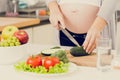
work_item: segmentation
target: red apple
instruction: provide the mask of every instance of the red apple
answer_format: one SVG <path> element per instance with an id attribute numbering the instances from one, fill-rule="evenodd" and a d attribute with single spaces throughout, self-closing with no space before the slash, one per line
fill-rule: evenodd
<path id="1" fill-rule="evenodd" d="M 0 42 L 1 40 L 1 35 L 0 37 Z"/>
<path id="2" fill-rule="evenodd" d="M 27 32 L 23 30 L 19 30 L 15 32 L 14 35 L 14 36 L 18 38 L 21 44 L 23 44 L 27 43 L 29 38 Z"/>

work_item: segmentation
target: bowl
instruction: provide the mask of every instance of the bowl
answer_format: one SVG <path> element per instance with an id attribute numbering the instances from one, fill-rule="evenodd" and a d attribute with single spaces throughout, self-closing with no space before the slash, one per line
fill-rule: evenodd
<path id="1" fill-rule="evenodd" d="M 27 52 L 28 44 L 24 44 L 19 46 L 5 47 L 0 47 L 0 65 L 9 64 L 13 64 L 25 57 L 27 54 L 28 56 L 28 50 Z"/>

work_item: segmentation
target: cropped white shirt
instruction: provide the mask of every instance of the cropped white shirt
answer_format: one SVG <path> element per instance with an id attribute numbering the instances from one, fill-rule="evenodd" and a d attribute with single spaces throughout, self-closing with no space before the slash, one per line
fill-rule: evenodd
<path id="1" fill-rule="evenodd" d="M 52 1 L 56 1 L 60 4 L 67 3 L 81 3 L 90 4 L 98 6 L 100 6 L 102 0 L 46 0 L 47 4 L 48 3 Z"/>
<path id="2" fill-rule="evenodd" d="M 52 1 L 56 1 L 59 3 L 57 4 L 68 3 L 77 3 L 75 2 L 79 3 L 83 3 L 95 5 L 100 7 L 100 9 L 98 13 L 98 16 L 100 16 L 106 20 L 107 21 L 111 20 L 110 19 L 110 18 L 114 12 L 116 5 L 120 0 L 46 0 L 46 2 L 47 4 Z"/>
<path id="3" fill-rule="evenodd" d="M 89 4 L 97 6 L 100 6 L 101 4 L 101 0 L 57 0 L 59 4 L 70 3 L 76 3 Z"/>

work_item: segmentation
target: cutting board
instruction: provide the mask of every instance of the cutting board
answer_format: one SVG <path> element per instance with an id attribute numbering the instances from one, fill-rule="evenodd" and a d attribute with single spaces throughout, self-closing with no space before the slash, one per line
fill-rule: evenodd
<path id="1" fill-rule="evenodd" d="M 13 25 L 19 28 L 30 26 L 35 25 L 40 23 L 40 19 L 34 18 L 22 18 L 8 17 L 0 17 L 0 31 L 2 31 L 2 30 L 5 26 L 12 25 Z"/>
<path id="2" fill-rule="evenodd" d="M 85 56 L 76 57 L 72 56 L 69 52 L 67 52 L 67 56 L 69 60 L 70 61 L 80 66 L 85 66 L 92 67 L 96 67 L 96 61 L 97 57 L 96 59 L 96 54 L 93 54 Z"/>
<path id="3" fill-rule="evenodd" d="M 93 67 L 96 67 L 97 56 L 96 53 L 90 55 L 77 57 L 72 56 L 67 50 L 67 56 L 69 60 L 70 61 L 78 65 L 79 66 Z M 117 70 L 120 70 L 120 65 L 114 65 L 113 68 Z M 113 54 L 114 56 L 114 53 Z"/>

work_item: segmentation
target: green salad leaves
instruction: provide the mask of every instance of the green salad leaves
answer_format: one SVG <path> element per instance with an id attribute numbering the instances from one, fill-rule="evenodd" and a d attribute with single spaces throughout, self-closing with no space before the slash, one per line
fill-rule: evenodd
<path id="1" fill-rule="evenodd" d="M 17 71 L 30 72 L 32 72 L 40 74 L 51 74 L 60 73 L 64 73 L 68 71 L 69 67 L 69 63 L 65 63 L 61 62 L 60 63 L 55 65 L 55 66 L 49 68 L 49 70 L 48 70 L 43 66 L 39 66 L 35 68 L 34 68 L 29 65 L 28 66 L 25 62 L 21 62 L 14 65 L 14 66 Z"/>

